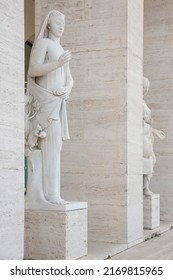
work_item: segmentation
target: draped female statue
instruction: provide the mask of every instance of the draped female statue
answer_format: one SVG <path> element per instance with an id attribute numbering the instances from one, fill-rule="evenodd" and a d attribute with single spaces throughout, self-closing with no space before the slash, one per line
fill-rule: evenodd
<path id="1" fill-rule="evenodd" d="M 150 195 L 154 194 L 150 191 L 149 187 L 150 181 L 153 175 L 154 171 L 154 166 L 156 162 L 156 159 L 153 147 L 154 141 L 154 134 L 160 138 L 160 139 L 164 139 L 165 138 L 165 134 L 161 131 L 154 128 L 152 126 L 153 121 L 151 115 L 151 111 L 144 100 L 143 101 L 143 191 L 144 195 Z M 149 90 L 150 83 L 148 79 L 144 77 L 143 82 L 143 96 L 145 97 L 147 94 Z"/>
<path id="2" fill-rule="evenodd" d="M 49 203 L 58 204 L 65 203 L 60 194 L 60 156 L 62 145 L 62 140 L 69 139 L 68 127 L 66 109 L 66 104 L 73 86 L 73 80 L 70 72 L 69 63 L 71 59 L 71 54 L 69 50 L 65 51 L 60 44 L 60 39 L 63 33 L 65 25 L 65 16 L 58 11 L 53 10 L 48 13 L 41 26 L 40 30 L 32 48 L 28 73 L 28 88 L 26 96 L 26 153 L 31 165 L 34 164 L 31 169 L 29 176 L 36 176 L 32 181 L 30 177 L 26 197 L 27 203 L 31 205 L 32 199 L 37 204 L 43 206 Z M 39 150 L 41 151 L 41 172 L 36 172 L 39 167 L 39 160 L 34 158 L 34 153 Z M 32 189 L 37 187 L 37 192 Z M 40 187 L 41 180 L 42 182 Z"/>

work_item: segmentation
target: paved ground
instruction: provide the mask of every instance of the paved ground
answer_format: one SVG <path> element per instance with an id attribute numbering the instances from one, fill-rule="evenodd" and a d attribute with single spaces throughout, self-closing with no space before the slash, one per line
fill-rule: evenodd
<path id="1" fill-rule="evenodd" d="M 173 230 L 171 230 L 159 236 L 142 243 L 123 252 L 118 254 L 110 259 L 115 260 L 173 260 Z"/>

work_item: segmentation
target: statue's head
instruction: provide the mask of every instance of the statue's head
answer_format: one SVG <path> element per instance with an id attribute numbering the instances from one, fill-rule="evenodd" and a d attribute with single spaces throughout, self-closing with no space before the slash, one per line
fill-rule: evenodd
<path id="1" fill-rule="evenodd" d="M 54 35 L 55 37 L 60 38 L 62 36 L 65 26 L 65 16 L 61 13 L 57 11 L 52 11 L 49 16 L 48 22 L 47 25 L 48 32 L 48 36 L 50 36 L 50 34 Z"/>
<path id="2" fill-rule="evenodd" d="M 150 84 L 149 79 L 145 77 L 143 77 L 143 96 L 146 96 L 149 90 Z"/>
<path id="3" fill-rule="evenodd" d="M 44 19 L 37 37 L 36 39 L 45 38 L 49 37 L 50 34 L 53 34 L 55 37 L 60 38 L 62 35 L 64 30 L 65 24 L 65 16 L 60 12 L 56 10 L 51 10 Z"/>

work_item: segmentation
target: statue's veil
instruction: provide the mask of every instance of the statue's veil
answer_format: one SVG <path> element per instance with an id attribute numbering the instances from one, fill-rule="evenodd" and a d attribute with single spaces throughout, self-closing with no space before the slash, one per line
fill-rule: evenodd
<path id="1" fill-rule="evenodd" d="M 38 40 L 42 38 L 47 38 L 48 36 L 48 28 L 47 28 L 49 21 L 50 16 L 53 15 L 59 16 L 63 18 L 64 20 L 65 18 L 64 14 L 63 14 L 60 12 L 56 10 L 52 10 L 50 11 L 49 11 L 47 15 L 44 19 L 40 27 L 40 29 L 37 36 L 36 37 L 32 47 L 30 57 L 32 57 L 32 55 L 35 45 L 37 41 Z M 28 76 L 27 78 L 28 82 L 27 91 L 28 92 L 29 81 L 30 77 L 27 75 Z"/>

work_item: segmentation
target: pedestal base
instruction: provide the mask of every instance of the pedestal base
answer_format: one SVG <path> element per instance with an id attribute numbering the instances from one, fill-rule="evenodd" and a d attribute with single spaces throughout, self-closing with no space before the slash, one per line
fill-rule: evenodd
<path id="1" fill-rule="evenodd" d="M 143 203 L 144 221 L 144 228 L 147 229 L 153 229 L 160 226 L 160 195 L 158 194 L 154 194 L 150 196 L 144 196 L 143 199 Z"/>
<path id="2" fill-rule="evenodd" d="M 58 210 L 25 210 L 25 259 L 41 259 L 39 260 L 48 259 L 57 259 L 61 260 L 66 259 L 76 259 L 86 255 L 87 253 L 87 203 L 83 202 L 71 202 L 66 205 L 60 205 Z"/>

